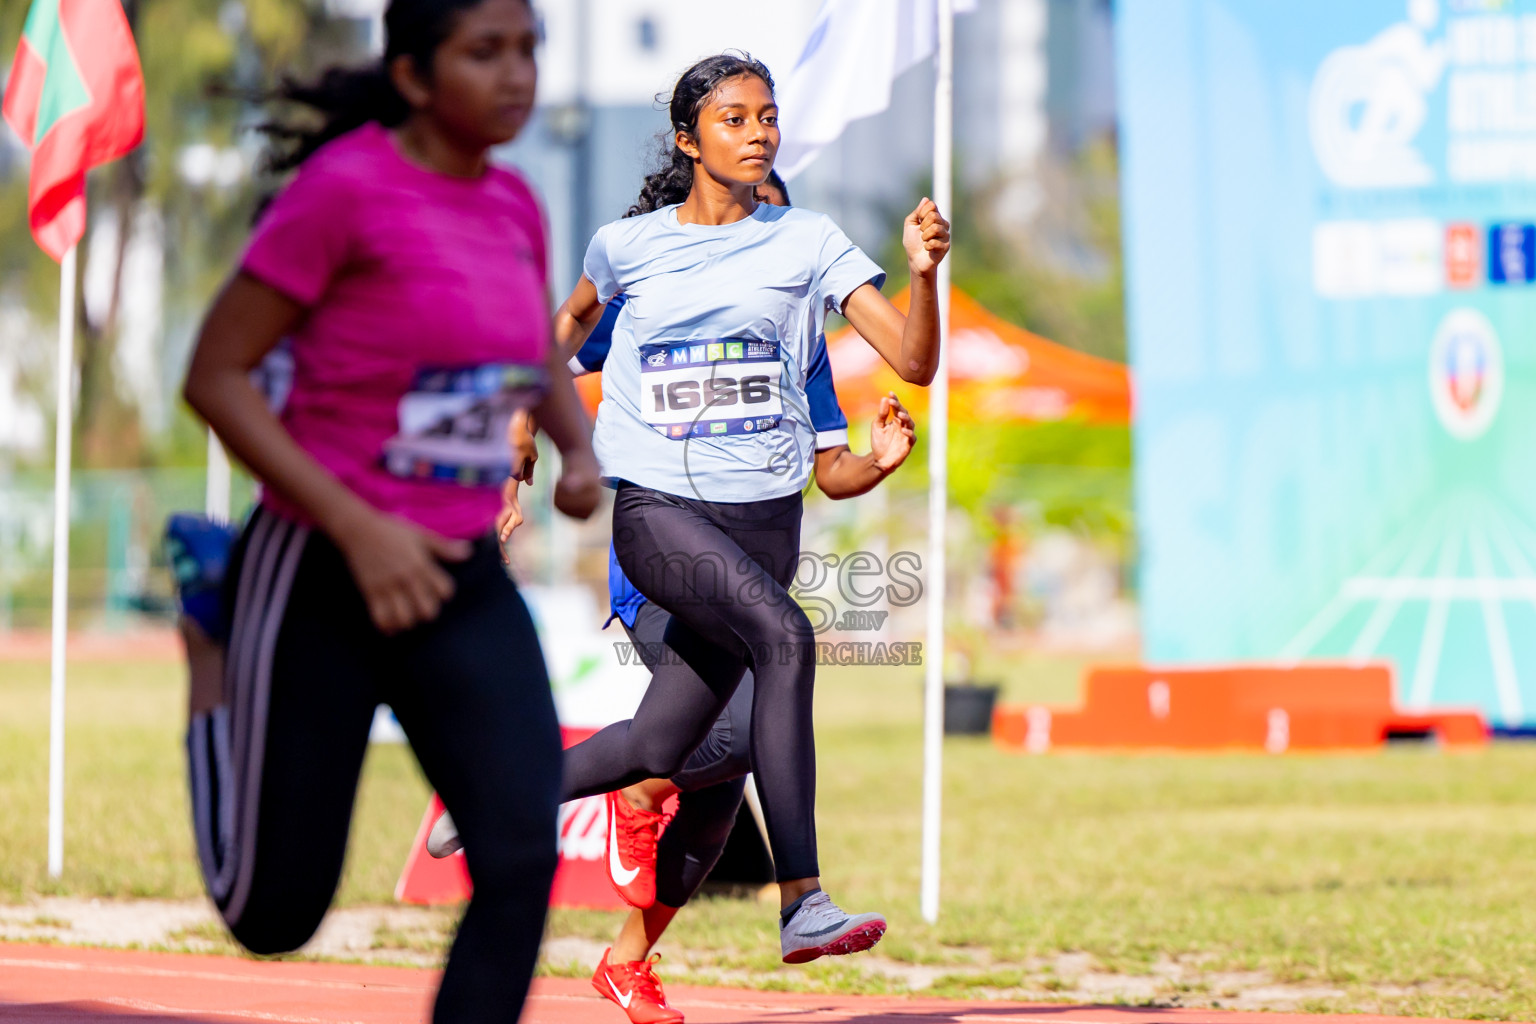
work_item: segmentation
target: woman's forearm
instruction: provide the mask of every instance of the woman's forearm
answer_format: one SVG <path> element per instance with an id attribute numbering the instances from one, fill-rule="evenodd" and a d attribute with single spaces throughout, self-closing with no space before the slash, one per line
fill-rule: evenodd
<path id="1" fill-rule="evenodd" d="M 936 273 L 911 274 L 910 303 L 902 338 L 901 351 L 902 364 L 910 370 L 909 382 L 928 386 L 938 374 L 940 343 Z"/>
<path id="2" fill-rule="evenodd" d="M 333 539 L 341 540 L 358 517 L 373 510 L 295 443 L 243 369 L 231 366 L 198 366 L 195 362 L 185 385 L 185 398 L 225 445 L 264 484 L 294 504 Z"/>
<path id="3" fill-rule="evenodd" d="M 546 364 L 549 389 L 535 412 L 540 427 L 546 432 L 566 459 L 573 457 L 595 459 L 591 445 L 592 428 L 575 388 L 571 374 L 559 345 L 554 345 Z"/>
<path id="4" fill-rule="evenodd" d="M 888 471 L 880 468 L 873 453 L 858 456 L 846 447 L 817 453 L 815 478 L 817 485 L 830 499 L 841 500 L 856 497 L 869 492 L 888 475 Z"/>
<path id="5" fill-rule="evenodd" d="M 306 314 L 302 306 L 268 286 L 242 273 L 231 279 L 212 306 L 200 332 L 183 391 L 188 404 L 205 420 L 236 458 L 249 468 L 264 484 L 294 504 L 333 539 L 340 540 L 357 517 L 368 514 L 371 508 L 297 445 L 249 378 L 250 372 Z"/>

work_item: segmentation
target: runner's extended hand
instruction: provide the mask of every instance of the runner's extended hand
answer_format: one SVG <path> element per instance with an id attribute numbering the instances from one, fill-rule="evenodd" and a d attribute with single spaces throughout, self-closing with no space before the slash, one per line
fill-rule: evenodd
<path id="1" fill-rule="evenodd" d="M 532 412 L 525 408 L 517 410 L 513 415 L 509 425 L 508 438 L 512 453 L 512 478 L 529 484 L 533 482 L 534 467 L 539 458 L 536 440 L 537 422 Z"/>
<path id="2" fill-rule="evenodd" d="M 871 426 L 871 452 L 879 469 L 888 475 L 903 463 L 915 446 L 915 422 L 893 391 L 882 397 L 879 411 Z"/>
<path id="3" fill-rule="evenodd" d="M 596 458 L 588 454 L 584 456 L 566 457 L 562 460 L 561 476 L 555 488 L 554 503 L 559 511 L 574 518 L 587 519 L 598 506 L 601 489 L 601 474 Z"/>
<path id="4" fill-rule="evenodd" d="M 525 520 L 520 504 L 519 494 L 521 482 L 517 477 L 508 477 L 503 489 L 503 506 L 496 519 L 496 528 L 499 541 L 502 548 L 502 559 L 505 564 L 510 564 L 510 559 L 506 550 L 506 546 L 516 528 L 522 524 Z"/>

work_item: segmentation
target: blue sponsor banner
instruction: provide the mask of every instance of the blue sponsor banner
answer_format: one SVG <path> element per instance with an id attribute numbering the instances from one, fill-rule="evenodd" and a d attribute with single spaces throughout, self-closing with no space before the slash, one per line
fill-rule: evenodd
<path id="1" fill-rule="evenodd" d="M 1136 383 L 1137 509 L 1141 533 L 1145 655 L 1153 663 L 1291 662 L 1309 659 L 1392 662 L 1405 707 L 1474 706 L 1504 726 L 1536 721 L 1536 287 L 1536 0 L 1122 0 L 1116 6 L 1130 343 Z"/>

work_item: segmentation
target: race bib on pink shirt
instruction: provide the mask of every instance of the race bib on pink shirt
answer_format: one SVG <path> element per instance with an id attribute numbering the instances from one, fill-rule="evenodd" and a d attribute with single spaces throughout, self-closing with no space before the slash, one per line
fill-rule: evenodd
<path id="1" fill-rule="evenodd" d="M 380 463 L 391 474 L 401 478 L 438 480 L 473 487 L 500 486 L 511 473 L 511 458 L 508 431 L 514 411 L 538 404 L 547 389 L 547 378 L 541 367 L 513 364 L 491 364 L 467 368 L 429 368 L 418 372 L 412 387 L 399 401 L 397 433 L 385 443 Z"/>

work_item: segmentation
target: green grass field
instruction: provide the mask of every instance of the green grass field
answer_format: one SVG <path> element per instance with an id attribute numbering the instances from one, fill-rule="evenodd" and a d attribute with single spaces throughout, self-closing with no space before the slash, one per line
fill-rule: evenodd
<path id="1" fill-rule="evenodd" d="M 1078 991 L 1070 977 L 1052 981 L 1062 954 L 1083 954 L 1098 971 L 1161 979 L 1158 999 L 1221 1003 L 1235 977 L 1260 978 L 1314 992 L 1303 1009 L 1536 1019 L 1536 747 L 1516 743 L 1457 757 L 1415 747 L 1369 756 L 1011 757 L 982 740 L 951 740 L 946 747 L 943 913 L 934 927 L 917 914 L 921 684 L 917 671 L 826 670 L 820 679 L 818 701 L 821 848 L 827 887 L 847 907 L 883 909 L 892 929 L 878 950 L 888 962 L 929 967 L 934 993 L 1012 995 Z M 0 662 L 0 899 L 16 902 L 37 894 L 182 898 L 199 896 L 181 772 L 181 667 L 163 663 L 78 663 L 70 682 L 66 872 L 56 883 L 45 873 L 47 665 Z M 842 990 L 899 990 L 904 982 L 859 969 L 859 958 L 779 970 L 771 908 L 745 900 L 705 899 L 680 917 L 664 948 L 676 962 L 666 976 Z M 407 750 L 386 746 L 369 755 L 341 904 L 387 902 L 427 796 Z M 1071 661 L 1037 658 L 1007 667 L 1010 694 L 1070 694 L 1076 667 Z M 558 912 L 550 935 L 608 939 L 618 919 L 613 914 Z"/>

